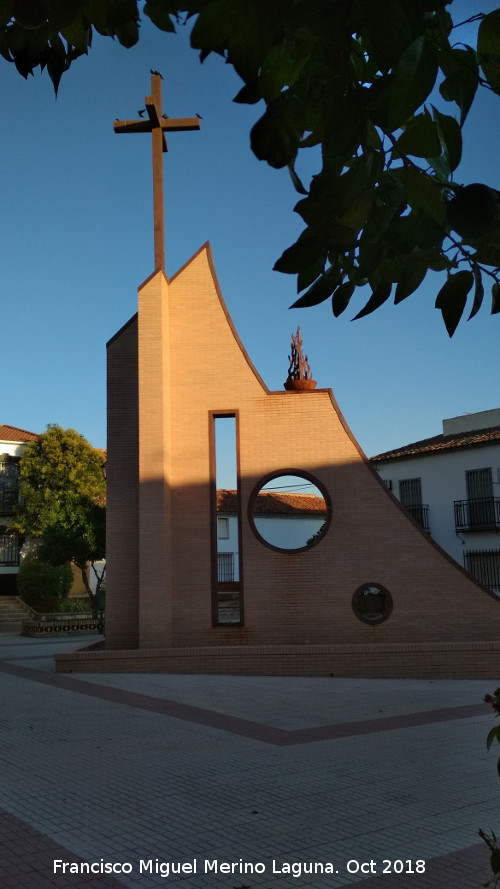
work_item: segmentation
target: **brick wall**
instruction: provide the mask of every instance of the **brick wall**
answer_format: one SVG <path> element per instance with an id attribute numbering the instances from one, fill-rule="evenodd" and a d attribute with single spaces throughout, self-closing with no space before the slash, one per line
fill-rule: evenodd
<path id="1" fill-rule="evenodd" d="M 55 655 L 57 672 L 95 672 L 118 673 L 122 672 L 197 673 L 256 675 L 310 675 L 361 678 L 438 678 L 494 679 L 500 674 L 500 643 L 406 643 L 387 645 L 259 646 L 176 648 L 165 650 L 105 651 L 73 652 Z"/>
<path id="2" fill-rule="evenodd" d="M 155 275 L 140 288 L 138 298 L 138 337 L 139 445 L 139 642 L 141 649 L 173 644 L 172 617 L 171 530 L 171 398 L 168 283 L 162 273 Z"/>
<path id="3" fill-rule="evenodd" d="M 137 542 L 139 501 L 138 468 L 137 320 L 133 318 L 107 345 L 107 410 L 108 424 L 107 447 L 107 555 L 106 578 L 107 582 L 106 599 L 107 625 L 106 629 L 108 644 L 114 648 L 134 648 L 139 644 L 138 551 Z"/>

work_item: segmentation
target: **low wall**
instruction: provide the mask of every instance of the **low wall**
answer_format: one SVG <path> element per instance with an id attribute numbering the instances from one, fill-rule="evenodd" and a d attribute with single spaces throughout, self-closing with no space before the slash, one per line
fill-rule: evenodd
<path id="1" fill-rule="evenodd" d="M 229 646 L 186 648 L 128 650 L 92 650 L 57 654 L 55 658 L 56 672 L 230 674 L 235 675 L 332 676 L 358 678 L 435 678 L 494 679 L 500 677 L 500 642 L 456 642 L 452 643 L 427 643 L 272 646 Z"/>
<path id="2" fill-rule="evenodd" d="M 35 636 L 60 633 L 92 633 L 94 634 L 103 632 L 103 618 L 99 617 L 94 617 L 90 614 L 76 614 L 70 615 L 60 614 L 50 614 L 48 615 L 38 615 L 22 621 L 21 635 L 26 636 Z"/>

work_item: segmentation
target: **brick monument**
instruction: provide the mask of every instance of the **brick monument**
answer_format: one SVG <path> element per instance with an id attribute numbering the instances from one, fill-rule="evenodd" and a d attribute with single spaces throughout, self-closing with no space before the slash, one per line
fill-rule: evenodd
<path id="1" fill-rule="evenodd" d="M 104 649 L 57 656 L 57 670 L 141 671 L 382 676 L 486 677 L 500 672 L 499 602 L 436 546 L 383 485 L 356 443 L 329 389 L 314 389 L 306 359 L 292 355 L 287 388 L 269 392 L 242 346 L 220 294 L 209 246 L 205 244 L 171 279 L 166 278 L 160 246 L 155 252 L 155 271 L 138 289 L 138 313 L 108 342 L 108 511 L 106 637 Z M 266 540 L 254 512 L 262 487 L 297 476 L 325 501 L 321 529 L 302 545 L 285 546 Z M 234 425 L 237 477 L 232 503 L 237 534 L 237 570 L 232 580 L 221 580 L 219 569 L 217 489 L 214 428 L 219 418 L 231 418 Z M 159 92 L 148 105 L 149 125 L 162 138 Z M 309 381 L 310 385 L 291 385 L 292 379 Z"/>

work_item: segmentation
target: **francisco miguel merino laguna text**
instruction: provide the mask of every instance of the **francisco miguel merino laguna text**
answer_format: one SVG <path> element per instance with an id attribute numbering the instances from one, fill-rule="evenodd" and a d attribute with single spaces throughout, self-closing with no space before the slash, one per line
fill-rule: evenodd
<path id="1" fill-rule="evenodd" d="M 241 860 L 229 862 L 216 859 L 204 859 L 200 863 L 196 858 L 188 862 L 166 861 L 156 859 L 141 859 L 134 865 L 130 862 L 112 862 L 101 859 L 93 862 L 71 861 L 57 859 L 53 860 L 53 873 L 57 875 L 65 873 L 80 874 L 129 874 L 135 871 L 141 874 L 156 874 L 166 878 L 172 875 L 184 875 L 200 873 L 211 874 L 236 874 L 241 875 L 266 873 L 267 869 L 263 862 L 249 862 Z M 287 874 L 297 878 L 304 874 L 316 874 L 321 873 L 332 874 L 337 872 L 332 862 L 279 862 L 273 859 L 270 872 L 274 874 Z"/>

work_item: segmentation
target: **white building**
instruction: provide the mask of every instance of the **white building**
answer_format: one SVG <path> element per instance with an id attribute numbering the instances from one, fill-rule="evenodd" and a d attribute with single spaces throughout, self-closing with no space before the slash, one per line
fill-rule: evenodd
<path id="1" fill-rule="evenodd" d="M 7 425 L 0 424 L 0 595 L 17 595 L 16 576 L 19 568 L 20 556 L 21 538 L 11 527 L 12 517 L 18 502 L 19 476 L 19 462 L 23 449 L 28 441 L 34 441 L 38 438 L 37 434 L 33 433 Z"/>
<path id="2" fill-rule="evenodd" d="M 255 500 L 253 512 L 249 518 L 264 543 L 273 548 L 289 552 L 297 551 L 307 546 L 309 540 L 321 531 L 327 518 L 327 511 L 324 499 L 316 494 L 261 490 Z M 217 547 L 218 581 L 239 581 L 239 546 L 237 493 L 233 490 L 219 489 L 217 493 Z"/>
<path id="3" fill-rule="evenodd" d="M 387 486 L 414 518 L 447 553 L 489 589 L 500 595 L 500 408 L 443 420 L 442 434 L 383 453 L 371 458 L 372 463 Z"/>

